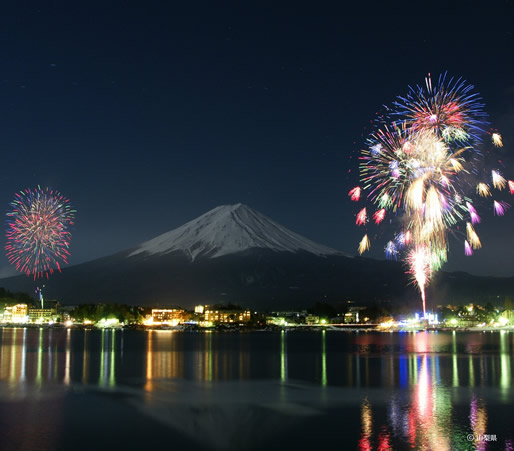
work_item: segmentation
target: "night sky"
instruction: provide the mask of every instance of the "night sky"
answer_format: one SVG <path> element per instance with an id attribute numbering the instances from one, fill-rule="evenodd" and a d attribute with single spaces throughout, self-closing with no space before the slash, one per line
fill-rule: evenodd
<path id="1" fill-rule="evenodd" d="M 378 110 L 412 85 L 424 83 L 425 74 L 445 72 L 466 78 L 482 94 L 491 124 L 503 134 L 504 175 L 514 178 L 514 42 L 510 17 L 512 3 L 507 1 L 467 16 L 454 5 L 411 12 L 404 17 L 366 3 L 358 10 L 300 6 L 278 8 L 196 3 L 191 11 L 179 10 L 168 1 L 141 7 L 125 2 L 99 7 L 79 8 L 71 2 L 54 2 L 42 8 L 26 6 L 3 12 L 0 21 L 0 142 L 2 153 L 0 201 L 6 211 L 14 192 L 29 187 L 52 186 L 71 199 L 78 210 L 70 263 L 75 264 L 119 251 L 172 229 L 219 205 L 242 202 L 310 239 L 354 255 L 363 232 L 355 227 L 356 208 L 346 193 L 358 182 L 356 158 Z M 465 259 L 461 240 L 451 239 L 447 270 L 463 270 L 477 274 L 514 275 L 512 263 L 514 208 L 503 218 L 494 217 L 491 208 L 479 210 L 483 223 L 476 228 L 485 248 Z M 382 258 L 387 235 L 378 239 L 370 256 Z M 0 268 L 9 266 L 3 255 Z"/>

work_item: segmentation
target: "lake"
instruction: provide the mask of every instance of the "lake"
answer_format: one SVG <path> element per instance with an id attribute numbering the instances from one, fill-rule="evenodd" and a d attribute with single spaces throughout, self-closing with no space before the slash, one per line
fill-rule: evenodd
<path id="1" fill-rule="evenodd" d="M 512 332 L 399 332 L 392 333 L 343 331 L 209 332 L 0 328 L 0 449 L 51 449 L 148 449 L 156 447 L 197 450 L 206 449 L 256 450 L 265 449 L 381 449 L 465 450 L 470 449 L 514 449 L 514 417 L 512 373 L 514 341 Z"/>

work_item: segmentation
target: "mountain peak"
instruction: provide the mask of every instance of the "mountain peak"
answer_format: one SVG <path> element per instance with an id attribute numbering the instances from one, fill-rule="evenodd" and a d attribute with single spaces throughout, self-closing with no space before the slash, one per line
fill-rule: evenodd
<path id="1" fill-rule="evenodd" d="M 340 255 L 341 252 L 316 243 L 291 231 L 268 218 L 259 212 L 242 203 L 219 206 L 180 227 L 141 244 L 134 251 L 130 253 L 129 257 L 140 254 L 155 255 L 160 255 L 178 251 L 184 252 L 192 261 L 199 257 L 214 258 L 243 251 L 254 248 L 266 249 L 278 252 L 294 252 L 303 251 L 323 256 L 330 255 Z"/>

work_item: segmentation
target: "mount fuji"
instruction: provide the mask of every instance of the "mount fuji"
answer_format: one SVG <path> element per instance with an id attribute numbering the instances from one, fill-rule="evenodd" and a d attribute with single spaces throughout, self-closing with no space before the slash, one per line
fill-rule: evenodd
<path id="1" fill-rule="evenodd" d="M 85 263 L 64 268 L 61 273 L 54 273 L 45 283 L 45 298 L 59 300 L 66 305 L 85 303 L 111 302 L 147 306 L 177 305 L 190 308 L 198 304 L 233 303 L 258 309 L 302 308 L 313 305 L 316 301 L 339 302 L 350 300 L 362 303 L 386 301 L 419 305 L 419 295 L 408 279 L 400 263 L 353 257 L 331 248 L 314 242 L 286 228 L 246 205 L 237 204 L 218 207 L 177 228 L 127 250 Z M 451 295 L 452 302 L 472 296 L 476 301 L 512 292 L 514 279 L 496 279 L 475 277 L 467 274 L 447 274 L 440 272 L 429 288 L 428 297 L 438 303 Z M 0 285 L 12 291 L 34 292 L 34 281 L 24 276 L 2 278 Z"/>
<path id="2" fill-rule="evenodd" d="M 182 252 L 192 261 L 201 257 L 214 258 L 237 253 L 252 249 L 264 249 L 279 252 L 308 252 L 318 256 L 341 255 L 341 252 L 313 242 L 289 230 L 249 207 L 240 203 L 235 205 L 220 206 L 187 223 L 180 227 L 157 237 L 140 245 L 128 255 L 129 258 L 138 254 L 151 255 L 163 255 L 175 252 Z"/>

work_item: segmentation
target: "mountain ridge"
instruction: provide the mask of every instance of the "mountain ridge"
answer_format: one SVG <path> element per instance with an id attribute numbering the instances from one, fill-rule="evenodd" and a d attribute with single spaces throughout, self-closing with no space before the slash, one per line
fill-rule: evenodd
<path id="1" fill-rule="evenodd" d="M 338 255 L 342 252 L 314 242 L 296 233 L 277 223 L 266 216 L 242 203 L 219 206 L 177 228 L 167 232 L 140 244 L 127 256 L 131 257 L 143 253 L 149 255 L 161 255 L 179 251 L 184 252 L 191 261 L 201 257 L 214 258 L 255 248 L 266 249 L 283 252 L 291 252 L 306 251 L 320 256 L 327 255 Z"/>

